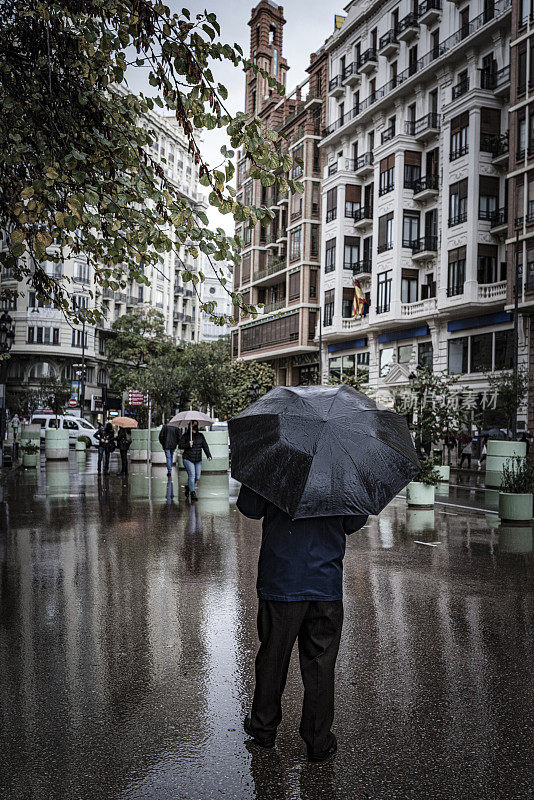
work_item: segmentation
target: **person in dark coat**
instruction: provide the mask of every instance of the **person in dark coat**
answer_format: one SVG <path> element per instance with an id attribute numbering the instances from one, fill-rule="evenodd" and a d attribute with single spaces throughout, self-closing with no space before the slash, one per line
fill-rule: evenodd
<path id="1" fill-rule="evenodd" d="M 173 426 L 164 424 L 160 430 L 158 439 L 165 452 L 167 467 L 167 475 L 171 477 L 174 452 L 178 444 L 179 436 L 178 428 Z"/>
<path id="2" fill-rule="evenodd" d="M 300 666 L 304 689 L 304 698 L 299 733 L 306 743 L 309 762 L 322 762 L 333 756 L 337 749 L 337 740 L 331 730 L 334 714 L 334 673 L 343 622 L 342 586 L 346 536 L 362 528 L 367 522 L 367 515 L 323 517 L 292 520 L 288 514 L 243 485 L 236 506 L 242 514 L 253 519 L 263 519 L 261 547 L 258 566 L 257 591 L 259 599 L 258 626 L 260 645 L 255 664 L 256 681 L 251 713 L 245 718 L 244 729 L 263 748 L 274 747 L 278 724 L 282 718 L 281 701 L 294 642 L 298 639 Z"/>
<path id="3" fill-rule="evenodd" d="M 100 474 L 102 467 L 102 463 L 105 453 L 105 449 L 103 441 L 105 438 L 105 430 L 103 424 L 99 423 L 97 430 L 94 436 L 98 441 L 98 463 L 97 470 Z"/>
<path id="4" fill-rule="evenodd" d="M 130 447 L 132 439 L 128 430 L 120 427 L 117 436 L 117 446 L 119 450 L 121 458 L 121 471 L 117 474 L 125 476 L 128 475 L 128 451 Z"/>
<path id="5" fill-rule="evenodd" d="M 190 495 L 192 500 L 198 500 L 195 489 L 196 483 L 200 479 L 202 462 L 202 450 L 211 461 L 211 454 L 205 438 L 199 430 L 198 422 L 194 421 L 192 424 L 192 430 L 191 437 L 188 429 L 180 438 L 178 445 L 183 451 L 183 463 L 188 475 L 188 483 L 185 488 L 186 498 Z"/>
<path id="6" fill-rule="evenodd" d="M 100 441 L 101 446 L 103 447 L 104 459 L 104 474 L 109 476 L 109 467 L 110 455 L 115 448 L 115 438 L 112 424 L 109 421 L 104 428 L 104 433 Z"/>

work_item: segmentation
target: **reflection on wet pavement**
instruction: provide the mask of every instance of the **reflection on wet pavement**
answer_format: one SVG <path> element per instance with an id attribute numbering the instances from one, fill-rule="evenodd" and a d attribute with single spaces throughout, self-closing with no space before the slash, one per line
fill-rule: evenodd
<path id="1" fill-rule="evenodd" d="M 486 513 L 474 513 L 452 504 L 466 505 L 473 487 L 443 487 L 444 503 L 431 510 L 408 509 L 400 497 L 379 517 L 348 539 L 345 567 L 345 627 L 338 665 L 336 731 L 341 745 L 336 760 L 325 766 L 307 765 L 298 727 L 302 694 L 296 659 L 291 666 L 276 752 L 258 752 L 246 741 L 240 725 L 251 699 L 256 638 L 255 573 L 260 525 L 243 519 L 235 509 L 236 484 L 225 475 L 202 475 L 197 505 L 185 502 L 183 472 L 168 479 L 164 468 L 134 465 L 128 479 L 95 475 L 94 453 L 22 473 L 2 489 L 0 545 L 1 577 L 0 627 L 2 798 L 26 800 L 196 799 L 226 797 L 265 800 L 358 800 L 362 798 L 513 800 L 532 796 L 534 689 L 533 666 L 533 527 L 503 526 L 485 503 Z"/>

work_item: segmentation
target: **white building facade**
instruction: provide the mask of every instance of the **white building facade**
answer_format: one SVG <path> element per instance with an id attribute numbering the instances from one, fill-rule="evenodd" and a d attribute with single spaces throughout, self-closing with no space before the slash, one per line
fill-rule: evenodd
<path id="1" fill-rule="evenodd" d="M 510 0 L 459 2 L 448 0 L 365 2 L 356 0 L 348 5 L 345 22 L 326 44 L 330 59 L 328 122 L 321 145 L 327 158 L 322 187 L 322 269 L 321 282 L 323 375 L 358 372 L 379 392 L 405 384 L 418 364 L 454 374 L 480 397 L 487 388 L 486 372 L 512 368 L 513 324 L 506 306 L 506 264 L 505 241 L 507 221 L 506 170 L 508 159 L 508 131 Z M 369 303 L 361 320 L 350 317 L 356 277 Z"/>
<path id="2" fill-rule="evenodd" d="M 201 285 L 201 298 L 203 303 L 212 302 L 217 303 L 213 313 L 218 316 L 226 315 L 227 317 L 232 316 L 235 312 L 231 296 L 233 281 L 233 272 L 227 262 L 214 262 L 215 266 L 219 273 L 218 277 L 209 263 L 205 264 L 204 271 L 205 278 Z M 214 341 L 230 334 L 230 328 L 228 324 L 221 326 L 216 324 L 210 320 L 210 315 L 201 311 L 201 320 L 200 337 L 201 341 Z M 225 285 L 221 284 L 220 276 L 227 281 Z"/>
<path id="3" fill-rule="evenodd" d="M 183 268 L 198 272 L 201 262 L 186 255 L 182 245 L 177 253 L 165 253 L 163 263 L 156 267 L 147 267 L 148 286 L 131 282 L 124 290 L 116 291 L 95 285 L 93 271 L 83 256 L 67 257 L 61 263 L 46 262 L 45 269 L 51 274 L 65 279 L 65 284 L 72 295 L 72 303 L 82 307 L 102 309 L 103 317 L 99 325 L 73 325 L 50 303 L 40 302 L 25 283 L 17 284 L 8 270 L 3 270 L 0 277 L 0 285 L 19 289 L 19 296 L 9 311 L 15 322 L 15 337 L 8 368 L 8 391 L 28 386 L 38 387 L 40 379 L 52 374 L 60 375 L 68 381 L 81 378 L 82 361 L 85 365 L 85 416 L 94 419 L 101 413 L 106 396 L 111 401 L 110 372 L 107 356 L 106 345 L 113 322 L 121 316 L 142 308 L 155 308 L 163 314 L 167 333 L 177 345 L 197 341 L 200 337 L 200 300 L 190 283 L 184 286 L 181 276 Z M 149 112 L 140 124 L 156 133 L 151 153 L 163 166 L 167 177 L 190 203 L 200 211 L 208 207 L 198 181 L 198 171 L 187 149 L 187 142 L 175 119 Z M 120 407 L 120 397 L 114 397 L 114 407 Z"/>

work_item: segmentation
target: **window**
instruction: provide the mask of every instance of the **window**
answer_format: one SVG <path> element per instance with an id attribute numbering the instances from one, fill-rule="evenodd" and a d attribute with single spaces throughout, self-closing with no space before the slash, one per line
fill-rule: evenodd
<path id="1" fill-rule="evenodd" d="M 324 297 L 324 314 L 323 323 L 325 327 L 331 326 L 333 322 L 334 312 L 334 290 L 332 289 L 325 292 Z"/>
<path id="2" fill-rule="evenodd" d="M 302 144 L 301 146 L 295 149 L 292 154 L 294 165 L 293 164 L 292 176 L 293 180 L 297 180 L 302 176 L 303 172 L 303 167 L 295 162 L 299 159 L 302 162 L 304 151 Z"/>
<path id="3" fill-rule="evenodd" d="M 330 377 L 336 379 L 341 380 L 342 376 L 342 357 L 334 357 L 329 360 L 329 373 Z"/>
<path id="4" fill-rule="evenodd" d="M 54 376 L 56 375 L 56 370 L 54 366 L 48 362 L 39 362 L 31 366 L 29 373 L 29 379 L 42 379 Z"/>
<path id="5" fill-rule="evenodd" d="M 237 187 L 239 188 L 243 183 L 245 179 L 246 171 L 246 159 L 242 159 L 238 164 L 237 171 Z"/>
<path id="6" fill-rule="evenodd" d="M 244 245 L 247 246 L 251 244 L 252 230 L 248 224 L 245 224 L 244 231 L 243 230 Z M 265 230 L 262 226 L 262 231 L 266 231 Z"/>
<path id="7" fill-rule="evenodd" d="M 500 266 L 498 262 L 498 250 L 497 246 L 478 244 L 477 279 L 478 283 L 483 284 L 489 284 L 498 282 L 500 278 Z"/>
<path id="8" fill-rule="evenodd" d="M 301 257 L 301 226 L 291 231 L 290 260 L 294 261 Z"/>
<path id="9" fill-rule="evenodd" d="M 336 219 L 337 215 L 337 188 L 334 188 L 327 191 L 327 198 L 326 221 L 327 223 Z"/>
<path id="10" fill-rule="evenodd" d="M 101 368 L 98 370 L 97 377 L 97 384 L 100 386 L 106 386 L 107 384 L 107 373 L 105 369 Z"/>
<path id="11" fill-rule="evenodd" d="M 325 273 L 329 273 L 335 270 L 336 252 L 336 238 L 328 240 L 326 243 L 325 260 Z"/>
<path id="12" fill-rule="evenodd" d="M 27 343 L 32 344 L 37 344 L 56 345 L 60 344 L 60 330 L 58 327 L 40 326 L 28 326 L 27 333 Z"/>
<path id="13" fill-rule="evenodd" d="M 159 308 L 163 308 L 164 302 L 163 291 L 157 288 L 156 293 L 156 306 Z"/>
<path id="14" fill-rule="evenodd" d="M 397 362 L 400 364 L 406 364 L 410 363 L 412 356 L 413 348 L 411 344 L 406 344 L 402 345 L 399 345 L 397 351 Z"/>
<path id="15" fill-rule="evenodd" d="M 377 313 L 385 313 L 390 311 L 391 298 L 392 271 L 389 270 L 382 273 L 378 274 L 377 297 Z"/>
<path id="16" fill-rule="evenodd" d="M 319 252 L 319 230 L 317 225 L 311 225 L 311 248 L 310 253 L 311 257 L 317 257 Z"/>
<path id="17" fill-rule="evenodd" d="M 81 309 L 87 310 L 89 306 L 89 300 L 88 296 L 80 295 L 74 295 L 72 298 L 72 306 L 73 310 L 83 310 Z"/>
<path id="18" fill-rule="evenodd" d="M 360 242 L 359 238 L 353 237 L 345 237 L 344 242 L 344 268 L 351 270 L 355 268 L 359 260 L 359 246 Z"/>
<path id="19" fill-rule="evenodd" d="M 523 42 L 518 47 L 517 80 L 517 90 L 519 94 L 525 93 L 526 87 L 527 59 L 527 43 Z"/>
<path id="20" fill-rule="evenodd" d="M 312 217 L 319 217 L 320 207 L 320 183 L 313 183 L 312 188 Z"/>
<path id="21" fill-rule="evenodd" d="M 352 309 L 354 297 L 354 289 L 349 287 L 344 287 L 342 294 L 342 317 L 346 319 L 352 317 Z"/>
<path id="22" fill-rule="evenodd" d="M 461 247 L 450 251 L 448 255 L 448 273 L 447 296 L 455 296 L 463 293 L 464 289 L 465 275 L 466 247 Z"/>
<path id="23" fill-rule="evenodd" d="M 498 208 L 499 194 L 499 178 L 482 175 L 479 176 L 479 219 L 484 220 L 491 220 Z"/>
<path id="24" fill-rule="evenodd" d="M 501 113 L 500 109 L 486 108 L 482 106 L 481 111 L 480 146 L 480 149 L 491 153 L 496 139 L 499 135 L 501 130 Z"/>
<path id="25" fill-rule="evenodd" d="M 54 301 L 48 298 L 46 299 L 38 298 L 36 292 L 33 291 L 29 293 L 28 308 L 55 308 L 56 306 Z M 8 310 L 13 310 L 11 309 L 5 309 Z"/>
<path id="26" fill-rule="evenodd" d="M 421 178 L 421 153 L 414 151 L 405 151 L 404 156 L 404 188 L 413 189 L 415 182 Z"/>
<path id="27" fill-rule="evenodd" d="M 84 332 L 83 330 L 73 329 L 72 332 L 72 347 L 87 347 L 87 331 Z"/>
<path id="28" fill-rule="evenodd" d="M 393 212 L 387 213 L 389 214 L 384 215 L 379 218 L 379 229 L 378 252 L 379 253 L 392 249 L 393 245 Z"/>
<path id="29" fill-rule="evenodd" d="M 451 374 L 463 374 L 468 372 L 468 337 L 460 337 L 448 340 L 448 372 Z"/>
<path id="30" fill-rule="evenodd" d="M 86 382 L 90 384 L 94 384 L 94 371 L 95 373 L 94 367 L 90 366 L 86 368 Z"/>
<path id="31" fill-rule="evenodd" d="M 390 155 L 389 157 L 385 158 L 380 161 L 379 190 L 379 195 L 383 195 L 390 192 L 394 189 L 395 155 Z"/>
<path id="32" fill-rule="evenodd" d="M 363 382 L 368 383 L 369 379 L 370 352 L 364 352 L 362 353 L 358 353 L 356 359 L 356 366 L 357 376 L 361 378 Z"/>
<path id="33" fill-rule="evenodd" d="M 300 269 L 295 272 L 289 274 L 289 300 L 300 299 L 300 278 L 301 274 Z"/>
<path id="34" fill-rule="evenodd" d="M 345 185 L 345 217 L 354 218 L 356 210 L 360 209 L 361 203 L 361 187 L 353 185 Z"/>
<path id="35" fill-rule="evenodd" d="M 450 185 L 449 206 L 449 228 L 467 221 L 467 202 L 468 180 L 467 178 Z"/>
<path id="36" fill-rule="evenodd" d="M 106 353 L 106 342 L 105 338 L 101 335 L 100 337 L 99 335 L 99 344 L 98 351 L 100 355 L 105 355 Z"/>
<path id="37" fill-rule="evenodd" d="M 401 276 L 401 303 L 410 303 L 417 302 L 418 298 L 418 274 L 417 270 L 403 270 Z"/>
<path id="38" fill-rule="evenodd" d="M 308 309 L 308 340 L 312 341 L 315 337 L 315 333 L 317 321 L 317 311 L 314 309 Z"/>
<path id="39" fill-rule="evenodd" d="M 493 333 L 485 333 L 471 336 L 471 345 L 470 372 L 482 372 L 491 371 L 492 367 L 492 345 Z"/>
<path id="40" fill-rule="evenodd" d="M 403 215 L 403 237 L 402 246 L 411 248 L 419 239 L 419 227 L 420 217 L 419 212 L 412 212 L 405 211 Z"/>
<path id="41" fill-rule="evenodd" d="M 318 274 L 318 269 L 310 269 L 309 274 L 309 299 L 313 300 L 317 298 Z"/>
<path id="42" fill-rule="evenodd" d="M 85 262 L 77 261 L 75 264 L 75 269 L 74 280 L 81 283 L 89 283 L 89 279 L 90 271 L 89 265 Z"/>
<path id="43" fill-rule="evenodd" d="M 433 347 L 432 342 L 424 342 L 418 344 L 418 366 L 423 368 L 427 368 L 432 370 L 433 366 Z"/>
<path id="44" fill-rule="evenodd" d="M 248 182 L 244 190 L 244 204 L 247 206 L 251 206 L 253 202 L 253 182 Z M 268 196 L 266 187 L 262 187 L 262 205 L 267 205 Z"/>
<path id="45" fill-rule="evenodd" d="M 469 112 L 464 112 L 451 120 L 450 161 L 454 160 L 468 153 L 469 147 Z"/>
<path id="46" fill-rule="evenodd" d="M 391 347 L 380 350 L 379 357 L 379 377 L 383 378 L 386 377 L 389 372 L 391 366 L 393 362 L 394 349 Z"/>
<path id="47" fill-rule="evenodd" d="M 513 330 L 504 330 L 502 331 L 496 331 L 495 334 L 494 370 L 511 369 L 513 368 Z"/>

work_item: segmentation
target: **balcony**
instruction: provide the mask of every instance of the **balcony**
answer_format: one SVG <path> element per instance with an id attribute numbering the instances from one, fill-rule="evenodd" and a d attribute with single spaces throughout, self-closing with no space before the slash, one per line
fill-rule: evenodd
<path id="1" fill-rule="evenodd" d="M 329 80 L 329 93 L 334 97 L 339 97 L 343 96 L 345 91 L 342 82 L 342 76 L 338 75 Z"/>
<path id="2" fill-rule="evenodd" d="M 338 169 L 338 162 L 336 161 L 328 165 L 327 170 L 327 174 L 329 177 L 337 173 Z"/>
<path id="3" fill-rule="evenodd" d="M 266 267 L 253 273 L 253 281 L 259 281 L 278 273 L 286 268 L 287 264 L 286 258 L 276 260 L 272 262 Z"/>
<path id="4" fill-rule="evenodd" d="M 396 133 L 395 125 L 393 124 L 383 131 L 381 135 L 381 144 L 384 144 L 394 138 Z"/>
<path id="5" fill-rule="evenodd" d="M 350 86 L 354 86 L 360 83 L 361 79 L 361 76 L 358 71 L 356 62 L 352 62 L 352 63 L 346 66 L 342 76 L 343 83 Z"/>
<path id="6" fill-rule="evenodd" d="M 481 151 L 491 153 L 492 157 L 492 165 L 495 167 L 507 167 L 509 159 L 509 135 L 507 131 L 505 134 L 497 134 L 493 135 L 485 134 L 481 135 L 480 144 Z"/>
<path id="7" fill-rule="evenodd" d="M 409 319 L 420 317 L 424 317 L 433 314 L 437 311 L 437 302 L 436 298 L 430 298 L 423 300 L 410 303 L 401 303 L 401 317 Z"/>
<path id="8" fill-rule="evenodd" d="M 388 251 L 393 249 L 393 240 L 389 240 L 391 241 L 379 242 L 377 249 L 378 254 Z"/>
<path id="9" fill-rule="evenodd" d="M 368 152 L 358 157 L 355 161 L 354 168 L 355 174 L 359 176 L 364 176 L 369 173 L 373 172 L 374 166 L 374 157 L 372 152 Z"/>
<path id="10" fill-rule="evenodd" d="M 450 161 L 454 161 L 466 155 L 469 151 L 469 147 L 467 143 L 450 152 Z"/>
<path id="11" fill-rule="evenodd" d="M 430 175 L 420 178 L 414 182 L 413 190 L 414 192 L 413 199 L 419 202 L 428 200 L 437 196 L 439 192 L 439 177 L 436 175 Z"/>
<path id="12" fill-rule="evenodd" d="M 405 121 L 405 134 L 412 136 L 418 141 L 423 141 L 438 135 L 440 128 L 440 115 L 433 112 L 431 112 L 415 121 Z"/>
<path id="13" fill-rule="evenodd" d="M 508 227 L 508 212 L 506 208 L 502 208 L 491 213 L 490 218 L 490 233 L 494 235 L 498 235 L 506 232 Z"/>
<path id="14" fill-rule="evenodd" d="M 478 301 L 501 301 L 506 299 L 507 293 L 507 280 L 495 283 L 487 284 L 479 284 L 478 289 Z"/>
<path id="15" fill-rule="evenodd" d="M 362 317 L 356 318 L 348 318 L 342 319 L 342 331 L 351 331 L 359 329 L 364 326 L 368 325 L 368 318 L 366 314 Z"/>
<path id="16" fill-rule="evenodd" d="M 282 298 L 269 303 L 265 303 L 263 309 L 263 313 L 266 314 L 272 313 L 278 311 L 286 306 L 286 299 Z"/>
<path id="17" fill-rule="evenodd" d="M 424 0 L 424 2 L 420 3 L 418 7 L 418 15 L 419 23 L 430 27 L 441 17 L 442 11 L 442 0 Z"/>
<path id="18" fill-rule="evenodd" d="M 419 260 L 423 260 L 433 258 L 437 252 L 438 240 L 437 236 L 425 236 L 413 242 L 412 243 L 412 258 L 414 261 Z"/>
<path id="19" fill-rule="evenodd" d="M 397 32 L 397 37 L 400 41 L 409 42 L 416 36 L 419 30 L 419 22 L 416 13 L 410 13 L 399 22 Z"/>
<path id="20" fill-rule="evenodd" d="M 382 36 L 379 41 L 378 53 L 383 56 L 388 57 L 398 52 L 400 46 L 397 37 L 397 33 L 395 29 L 390 29 L 387 33 Z"/>
<path id="21" fill-rule="evenodd" d="M 464 282 L 457 282 L 459 283 L 449 284 L 447 287 L 446 294 L 447 292 L 447 297 L 453 297 L 465 294 L 464 293 Z"/>
<path id="22" fill-rule="evenodd" d="M 365 258 L 351 265 L 354 276 L 370 276 L 372 269 L 372 260 L 369 258 Z"/>
<path id="23" fill-rule="evenodd" d="M 463 211 L 459 213 L 450 217 L 448 221 L 448 228 L 453 227 L 457 225 L 465 223 L 467 220 L 467 211 Z"/>
<path id="24" fill-rule="evenodd" d="M 372 206 L 366 205 L 356 210 L 354 214 L 354 226 L 358 229 L 362 229 L 368 227 L 372 222 L 373 211 Z"/>
<path id="25" fill-rule="evenodd" d="M 498 95 L 503 95 L 509 92 L 510 84 L 510 65 L 508 65 L 497 71 L 495 70 L 481 69 L 480 83 L 481 88 L 489 90 Z"/>
<path id="26" fill-rule="evenodd" d="M 457 99 L 468 92 L 470 83 L 469 78 L 465 78 L 452 87 L 452 99 L 453 101 Z"/>
<path id="27" fill-rule="evenodd" d="M 377 67 L 378 61 L 378 57 L 377 53 L 374 49 L 370 48 L 361 54 L 358 65 L 358 71 L 368 74 L 374 71 Z"/>

